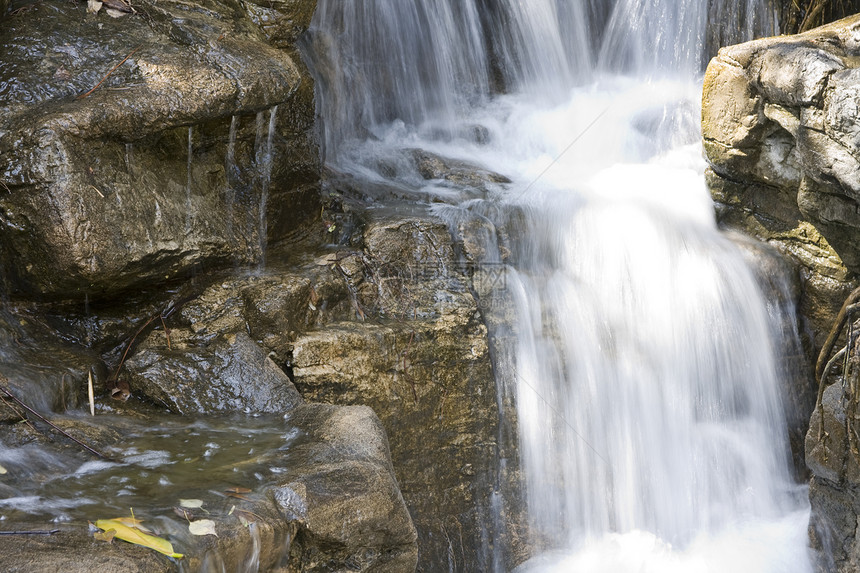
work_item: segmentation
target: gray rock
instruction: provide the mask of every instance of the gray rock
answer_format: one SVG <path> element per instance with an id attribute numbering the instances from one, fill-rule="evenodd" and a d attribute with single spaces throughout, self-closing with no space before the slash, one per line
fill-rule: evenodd
<path id="1" fill-rule="evenodd" d="M 417 535 L 399 490 L 389 456 L 385 433 L 376 415 L 367 407 L 338 407 L 318 405 L 309 405 L 298 410 L 289 420 L 304 428 L 316 441 L 300 447 L 281 485 L 273 491 L 275 502 L 288 518 L 298 523 L 297 541 L 300 547 L 298 551 L 291 551 L 290 560 L 301 571 L 345 570 L 402 573 L 415 571 L 418 555 Z"/>
<path id="2" fill-rule="evenodd" d="M 69 573 L 92 573 L 97 570 L 119 573 L 171 573 L 178 570 L 169 558 L 146 548 L 119 543 L 109 545 L 105 543 L 95 541 L 85 528 L 74 529 L 65 526 L 56 535 L 0 536 L 0 569 L 7 573 L 51 573 L 61 571 Z M 35 524 L 34 529 L 45 530 L 44 524 Z"/>
<path id="3" fill-rule="evenodd" d="M 493 552 L 486 543 L 486 535 L 502 539 L 493 520 L 490 501 L 499 478 L 505 480 L 506 491 L 518 491 L 516 462 L 509 459 L 507 470 L 500 473 L 496 458 L 500 449 L 499 413 L 486 330 L 476 303 L 469 291 L 470 279 L 457 264 L 450 235 L 443 225 L 431 219 L 412 216 L 407 218 L 386 217 L 370 221 L 364 230 L 365 248 L 355 265 L 345 259 L 345 274 L 365 312 L 365 320 L 344 320 L 323 324 L 300 334 L 293 344 L 290 363 L 296 385 L 307 399 L 336 404 L 360 404 L 370 406 L 378 415 L 389 436 L 394 469 L 419 534 L 419 569 L 487 570 L 492 567 Z M 522 561 L 525 553 L 524 506 L 506 501 L 496 518 L 512 533 L 504 541 L 511 567 Z"/>
<path id="4" fill-rule="evenodd" d="M 183 414 L 229 412 L 264 413 L 287 413 L 301 402 L 301 398 L 288 377 L 245 332 L 222 335 L 203 346 L 194 346 L 177 340 L 173 349 L 144 347 L 125 363 L 132 391 L 166 407 L 172 411 Z"/>
<path id="5" fill-rule="evenodd" d="M 860 101 L 857 88 L 858 52 L 851 42 L 860 20 L 857 16 L 800 35 L 770 38 L 722 49 L 706 71 L 703 105 L 703 134 L 707 157 L 714 173 L 728 182 L 748 189 L 777 188 L 779 192 L 766 192 L 774 199 L 765 201 L 762 193 L 754 212 L 758 219 L 769 219 L 785 227 L 782 242 L 809 242 L 801 226 L 808 221 L 820 236 L 812 240 L 851 271 L 860 271 L 860 244 L 855 239 L 860 223 L 860 130 L 857 126 L 857 111 Z M 752 225 L 748 229 L 767 241 L 775 239 L 773 232 L 764 232 Z M 799 218 L 792 213 L 791 202 L 801 211 Z"/>

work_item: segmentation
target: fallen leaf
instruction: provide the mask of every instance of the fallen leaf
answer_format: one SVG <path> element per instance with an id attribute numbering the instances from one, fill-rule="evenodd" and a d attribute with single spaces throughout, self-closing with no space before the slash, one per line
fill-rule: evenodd
<path id="1" fill-rule="evenodd" d="M 117 521 L 129 527 L 138 529 L 144 533 L 150 534 L 154 533 L 150 529 L 142 525 L 142 520 L 136 519 L 133 515 L 129 517 L 114 518 L 114 521 Z"/>
<path id="2" fill-rule="evenodd" d="M 114 382 L 113 386 L 110 390 L 111 397 L 116 400 L 126 401 L 130 395 L 130 387 L 127 381 L 123 380 L 119 380 Z"/>
<path id="3" fill-rule="evenodd" d="M 127 13 L 135 13 L 136 11 L 129 3 L 123 0 L 102 0 L 107 9 L 111 9 L 118 12 Z"/>
<path id="4" fill-rule="evenodd" d="M 203 501 L 198 499 L 180 499 L 180 506 L 185 508 L 192 509 L 202 508 Z"/>
<path id="5" fill-rule="evenodd" d="M 194 535 L 202 536 L 205 535 L 217 535 L 215 528 L 215 522 L 208 519 L 203 519 L 189 523 L 189 531 Z"/>
<path id="6" fill-rule="evenodd" d="M 126 526 L 121 520 L 126 518 L 98 520 L 95 524 L 97 528 L 107 531 L 112 529 L 115 530 L 115 537 L 121 540 L 134 544 L 146 547 L 175 558 L 181 559 L 183 555 L 175 552 L 170 542 L 165 539 L 143 533 L 139 528 Z"/>
<path id="7" fill-rule="evenodd" d="M 95 539 L 100 541 L 104 541 L 111 544 L 116 534 L 116 529 L 109 529 L 104 531 L 96 531 L 93 535 Z"/>
<path id="8" fill-rule="evenodd" d="M 243 526 L 247 526 L 252 523 L 254 523 L 260 519 L 260 517 L 252 512 L 243 510 L 236 509 L 235 515 Z"/>
<path id="9" fill-rule="evenodd" d="M 8 472 L 1 464 L 0 467 L 0 475 L 7 474 Z"/>
<path id="10" fill-rule="evenodd" d="M 229 494 L 242 494 L 249 493 L 253 490 L 247 488 L 241 487 L 233 487 L 225 489 L 227 490 L 224 491 Z"/>
<path id="11" fill-rule="evenodd" d="M 88 0 L 87 7 L 87 12 L 95 14 L 102 8 L 103 3 L 97 0 Z"/>

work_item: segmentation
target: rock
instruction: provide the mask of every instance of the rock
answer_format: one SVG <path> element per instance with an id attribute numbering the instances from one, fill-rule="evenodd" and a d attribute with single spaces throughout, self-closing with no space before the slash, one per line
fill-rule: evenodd
<path id="1" fill-rule="evenodd" d="M 462 161 L 448 159 L 421 149 L 410 150 L 415 165 L 422 177 L 427 180 L 439 179 L 451 182 L 461 187 L 471 187 L 486 191 L 487 185 L 511 183 L 510 179 L 505 176 Z"/>
<path id="2" fill-rule="evenodd" d="M 299 525 L 295 543 L 300 549 L 290 551 L 290 561 L 297 571 L 330 571 L 337 568 L 359 571 L 402 573 L 415 571 L 418 556 L 417 535 L 395 479 L 384 430 L 375 414 L 367 406 L 341 407 L 310 405 L 302 408 L 290 419 L 315 438 L 318 442 L 299 447 L 281 485 L 273 492 L 275 502 L 289 519 L 296 520 Z"/>
<path id="3" fill-rule="evenodd" d="M 860 150 L 856 114 L 860 101 L 856 84 L 859 51 L 851 38 L 860 25 L 860 17 L 854 17 L 799 35 L 764 39 L 722 49 L 707 68 L 703 98 L 703 135 L 707 157 L 714 174 L 709 179 L 718 201 L 732 210 L 752 210 L 755 218 L 768 220 L 762 225 L 739 221 L 744 215 L 734 215 L 736 221 L 767 241 L 780 240 L 792 251 L 809 250 L 806 246 L 812 241 L 822 252 L 823 257 L 853 272 L 860 270 L 860 251 L 853 237 L 860 225 Z M 726 187 L 737 189 L 729 194 L 745 196 L 744 205 L 724 201 Z M 832 274 L 833 263 L 825 263 L 820 272 Z M 804 226 L 813 226 L 818 237 L 810 237 Z"/>
<path id="4" fill-rule="evenodd" d="M 25 17 L 8 17 L 0 35 L 4 63 L 0 79 L 0 151 L 4 158 L 0 178 L 6 191 L 0 198 L 0 243 L 14 287 L 28 293 L 58 298 L 107 296 L 127 288 L 181 276 L 202 265 L 227 265 L 260 261 L 266 243 L 295 233 L 299 223 L 318 213 L 317 185 L 320 165 L 313 137 L 312 88 L 291 56 L 271 46 L 237 1 L 226 0 L 204 7 L 174 2 L 143 3 L 136 13 L 115 19 L 103 13 L 87 14 L 85 5 L 50 1 L 36 5 Z M 104 78 L 99 88 L 85 95 Z M 258 213 L 264 202 L 267 214 Z"/>
<path id="5" fill-rule="evenodd" d="M 471 278 L 458 261 L 449 232 L 443 223 L 426 216 L 366 213 L 358 245 L 309 253 L 302 262 L 270 267 L 265 274 L 215 280 L 167 320 L 173 350 L 160 326 L 144 336 L 126 364 L 132 391 L 187 408 L 186 401 L 210 388 L 209 364 L 218 364 L 214 355 L 231 348 L 224 342 L 234 337 L 241 349 L 252 342 L 262 348 L 251 353 L 256 357 L 270 356 L 287 373 L 306 400 L 349 406 L 371 406 L 389 436 L 394 472 L 418 532 L 420 567 L 428 571 L 442 563 L 460 570 L 485 570 L 494 559 L 487 535 L 498 538 L 497 523 L 486 529 L 496 513 L 498 520 L 523 520 L 522 507 L 491 508 L 492 498 L 499 475 L 497 447 L 499 417 L 486 330 L 470 288 Z M 202 376 L 181 365 L 191 358 L 179 358 L 184 354 L 205 357 Z M 504 478 L 516 484 L 517 475 L 513 459 Z M 171 385 L 169 400 L 158 388 Z M 118 351 L 110 351 L 104 360 L 118 359 Z M 220 381 L 213 387 L 230 397 Z M 352 471 L 363 474 L 366 470 L 356 466 Z M 189 411 L 201 411 L 194 403 Z M 307 563 L 318 562 L 309 555 Z"/>
<path id="6" fill-rule="evenodd" d="M 204 346 L 196 346 L 177 339 L 175 349 L 142 347 L 125 365 L 131 388 L 157 404 L 162 404 L 172 411 L 184 414 L 230 412 L 263 413 L 287 413 L 301 402 L 301 398 L 288 377 L 245 332 L 218 337 Z"/>
<path id="7" fill-rule="evenodd" d="M 395 472 L 419 534 L 419 569 L 487 570 L 493 566 L 493 550 L 485 535 L 501 540 L 500 522 L 514 523 L 523 518 L 522 507 L 491 507 L 499 472 L 498 463 L 499 415 L 486 331 L 476 303 L 469 291 L 470 279 L 458 265 L 448 230 L 433 219 L 412 216 L 408 218 L 384 217 L 369 221 L 364 232 L 365 247 L 361 261 L 345 261 L 345 273 L 364 311 L 366 320 L 343 320 L 322 325 L 301 334 L 293 344 L 290 364 L 297 387 L 307 399 L 338 404 L 366 404 L 374 409 L 388 433 Z M 519 539 L 506 539 L 505 544 L 518 547 Z M 515 463 L 510 460 L 510 471 L 516 481 Z"/>
<path id="8" fill-rule="evenodd" d="M 95 570 L 108 571 L 118 573 L 171 573 L 177 571 L 174 563 L 167 557 L 146 548 L 119 543 L 109 544 L 95 541 L 85 528 L 73 529 L 64 526 L 59 533 L 52 535 L 0 536 L 0 569 L 8 573 L 46 573 L 60 571 L 67 573 L 91 573 Z M 44 524 L 34 524 L 36 530 L 45 530 Z"/>
<path id="9" fill-rule="evenodd" d="M 275 46 L 288 49 L 294 47 L 300 36 L 310 25 L 316 5 L 316 3 L 303 0 L 277 0 L 273 1 L 257 0 L 246 5 L 250 17 L 265 34 L 270 42 Z"/>
<path id="10" fill-rule="evenodd" d="M 860 570 L 860 544 L 854 534 L 858 527 L 858 515 L 860 515 L 860 491 L 854 486 L 837 486 L 820 477 L 813 477 L 810 483 L 809 496 L 813 510 L 810 517 L 810 539 L 818 557 L 817 571 L 848 573 Z"/>

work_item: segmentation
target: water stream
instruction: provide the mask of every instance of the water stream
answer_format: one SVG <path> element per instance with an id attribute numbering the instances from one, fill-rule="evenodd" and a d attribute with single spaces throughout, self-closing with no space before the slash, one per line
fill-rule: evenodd
<path id="1" fill-rule="evenodd" d="M 430 0 L 345 2 L 320 0 L 310 41 L 329 165 L 368 181 L 389 182 L 425 202 L 456 231 L 463 221 L 480 218 L 499 232 L 489 234 L 478 263 L 506 268 L 504 294 L 482 302 L 492 327 L 494 303 L 514 305 L 513 341 L 497 350 L 498 392 L 512 394 L 516 404 L 519 451 L 534 543 L 547 550 L 521 567 L 523 571 L 695 571 L 808 572 L 805 490 L 790 481 L 785 423 L 778 388 L 779 315 L 769 306 L 739 248 L 717 229 L 703 177 L 704 168 L 698 125 L 701 71 L 716 43 L 776 32 L 771 9 L 763 3 L 683 0 L 621 0 L 611 3 L 564 0 Z M 422 177 L 408 157 L 415 148 L 505 175 L 512 182 L 471 185 Z M 502 568 L 499 549 L 490 562 Z"/>

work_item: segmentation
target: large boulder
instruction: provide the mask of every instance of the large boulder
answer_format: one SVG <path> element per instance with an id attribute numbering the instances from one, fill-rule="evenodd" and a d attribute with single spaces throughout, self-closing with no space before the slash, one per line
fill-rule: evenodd
<path id="1" fill-rule="evenodd" d="M 768 38 L 721 49 L 708 67 L 704 83 L 702 118 L 703 140 L 710 167 L 707 178 L 718 208 L 718 217 L 724 225 L 737 228 L 772 243 L 799 263 L 804 275 L 804 295 L 801 301 L 802 313 L 809 319 L 815 336 L 810 346 L 819 348 L 833 315 L 854 284 L 854 275 L 860 268 L 860 243 L 856 239 L 860 224 L 860 143 L 856 111 L 860 98 L 854 78 L 859 73 L 857 57 L 860 53 L 860 15 L 800 35 Z"/>
<path id="2" fill-rule="evenodd" d="M 95 14 L 83 3 L 41 2 L 6 17 L 0 26 L 0 182 L 0 247 L 4 256 L 3 273 L 14 278 L 12 288 L 55 298 L 101 297 L 135 286 L 180 277 L 203 266 L 257 263 L 264 258 L 267 241 L 286 237 L 318 212 L 319 157 L 313 135 L 312 83 L 301 64 L 285 51 L 272 46 L 239 1 L 221 0 L 205 6 L 172 1 L 134 4 L 134 12 L 112 18 L 107 4 Z M 310 11 L 315 2 L 290 3 Z M 297 20 L 293 33 L 307 23 Z"/>

